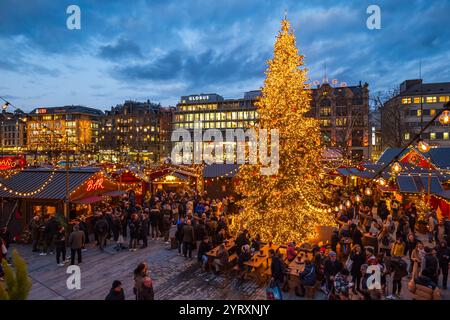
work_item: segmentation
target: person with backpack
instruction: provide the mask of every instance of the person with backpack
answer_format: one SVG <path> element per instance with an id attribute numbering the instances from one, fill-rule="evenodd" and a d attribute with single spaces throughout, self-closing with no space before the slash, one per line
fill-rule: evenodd
<path id="1" fill-rule="evenodd" d="M 438 282 L 438 278 L 439 264 L 438 260 L 430 247 L 425 247 L 424 252 L 425 250 L 425 255 L 422 260 L 421 267 L 421 273 L 422 275 L 425 271 L 427 273 L 426 274 L 433 282 L 437 284 Z"/>

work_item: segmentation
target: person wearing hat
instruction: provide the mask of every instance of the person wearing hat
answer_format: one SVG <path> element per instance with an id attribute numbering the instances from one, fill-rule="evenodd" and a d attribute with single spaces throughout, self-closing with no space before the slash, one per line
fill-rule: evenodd
<path id="1" fill-rule="evenodd" d="M 112 288 L 111 288 L 109 293 L 106 297 L 105 300 L 112 300 L 114 301 L 125 300 L 124 290 L 123 290 L 121 281 L 117 280 L 114 280 L 112 284 Z"/>
<path id="2" fill-rule="evenodd" d="M 335 276 L 343 269 L 343 267 L 342 263 L 337 260 L 337 257 L 335 252 L 334 251 L 330 251 L 329 253 L 329 257 L 325 260 L 324 267 L 324 274 L 327 285 L 327 290 L 332 290 Z"/>

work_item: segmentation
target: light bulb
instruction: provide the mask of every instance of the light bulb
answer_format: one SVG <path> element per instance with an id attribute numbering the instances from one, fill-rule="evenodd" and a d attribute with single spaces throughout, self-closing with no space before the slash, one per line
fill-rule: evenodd
<path id="1" fill-rule="evenodd" d="M 418 143 L 418 148 L 421 152 L 426 153 L 430 150 L 430 147 L 428 143 L 422 140 L 421 139 Z"/>
<path id="2" fill-rule="evenodd" d="M 399 162 L 395 162 L 392 167 L 392 171 L 396 173 L 399 173 L 402 169 L 401 164 L 400 166 Z"/>
<path id="3" fill-rule="evenodd" d="M 441 124 L 446 125 L 450 123 L 450 112 L 449 110 L 445 110 L 439 117 L 439 121 Z"/>
<path id="4" fill-rule="evenodd" d="M 372 190 L 368 187 L 366 187 L 365 192 L 366 195 L 369 196 L 372 194 Z"/>

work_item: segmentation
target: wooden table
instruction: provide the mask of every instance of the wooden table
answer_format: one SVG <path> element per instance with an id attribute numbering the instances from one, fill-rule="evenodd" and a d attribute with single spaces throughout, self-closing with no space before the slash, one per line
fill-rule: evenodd
<path id="1" fill-rule="evenodd" d="M 214 248 L 206 253 L 207 256 L 214 259 L 218 257 L 218 253 L 220 245 Z M 229 251 L 235 246 L 235 244 L 234 240 L 228 240 L 225 244 L 224 242 L 225 248 L 228 252 Z"/>

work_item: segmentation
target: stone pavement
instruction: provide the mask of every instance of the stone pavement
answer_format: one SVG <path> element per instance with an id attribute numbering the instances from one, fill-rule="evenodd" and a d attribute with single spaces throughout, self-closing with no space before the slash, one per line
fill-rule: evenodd
<path id="1" fill-rule="evenodd" d="M 147 248 L 132 252 L 125 250 L 117 252 L 113 249 L 114 245 L 109 245 L 104 252 L 90 245 L 87 251 L 83 253 L 83 262 L 80 266 L 81 270 L 81 290 L 69 290 L 65 282 L 69 276 L 66 272 L 66 267 L 57 267 L 55 255 L 40 256 L 36 253 L 31 253 L 31 246 L 25 245 L 18 245 L 14 246 L 26 260 L 33 283 L 29 299 L 42 300 L 80 299 L 85 300 L 103 300 L 108 293 L 113 280 L 121 280 L 125 291 L 126 299 L 135 299 L 132 292 L 133 284 L 133 270 L 140 262 L 147 261 L 151 276 L 154 282 L 155 299 L 219 300 L 230 299 L 246 300 L 265 299 L 265 287 L 258 286 L 254 281 L 248 280 L 242 283 L 234 276 L 216 276 L 212 273 L 202 272 L 197 263 L 196 256 L 191 261 L 177 255 L 177 250 L 169 250 L 167 245 L 161 240 L 150 241 Z M 407 287 L 408 279 L 404 278 L 402 294 L 403 299 L 412 299 Z M 283 293 L 283 298 L 288 300 L 301 299 L 293 294 Z M 442 299 L 450 299 L 449 290 L 442 291 Z M 318 291 L 315 299 L 325 299 L 325 295 Z M 389 285 L 389 291 L 393 287 Z"/>

